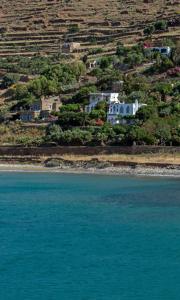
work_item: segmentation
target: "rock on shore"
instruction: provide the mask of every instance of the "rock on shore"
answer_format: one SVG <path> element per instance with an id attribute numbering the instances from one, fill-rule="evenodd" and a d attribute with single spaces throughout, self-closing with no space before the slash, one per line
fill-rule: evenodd
<path id="1" fill-rule="evenodd" d="M 52 169 L 54 168 L 66 172 L 81 173 L 90 173 L 105 174 L 124 175 L 122 174 L 131 175 L 139 175 L 144 176 L 148 175 L 161 176 L 175 176 L 180 177 L 180 165 L 174 165 L 166 164 L 162 165 L 154 164 L 143 164 L 127 163 L 119 162 L 115 164 L 113 162 L 103 161 L 99 161 L 98 159 L 94 159 L 87 161 L 75 161 L 60 159 L 51 159 L 46 160 L 44 164 L 46 168 Z"/>

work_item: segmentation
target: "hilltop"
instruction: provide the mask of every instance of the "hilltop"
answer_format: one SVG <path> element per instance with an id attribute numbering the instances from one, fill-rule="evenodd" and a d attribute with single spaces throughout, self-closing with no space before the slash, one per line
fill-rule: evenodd
<path id="1" fill-rule="evenodd" d="M 139 42 L 143 37 L 143 31 L 144 27 L 160 19 L 167 20 L 170 26 L 167 32 L 159 33 L 154 36 L 155 39 L 168 36 L 178 40 L 179 34 L 178 5 L 178 1 L 170 0 L 166 1 L 162 0 L 142 0 L 138 1 L 134 0 L 111 0 L 101 0 L 97 1 L 91 0 L 81 0 L 77 1 L 73 0 L 13 0 L 1 0 L 0 9 L 0 56 L 18 55 L 17 54 L 30 56 L 36 53 L 47 55 L 59 52 L 64 41 L 71 41 L 81 43 L 81 52 L 87 51 L 87 49 L 95 47 L 96 44 L 104 48 L 104 51 L 113 51 L 114 47 L 117 42 L 122 42 L 126 44 L 131 44 Z"/>

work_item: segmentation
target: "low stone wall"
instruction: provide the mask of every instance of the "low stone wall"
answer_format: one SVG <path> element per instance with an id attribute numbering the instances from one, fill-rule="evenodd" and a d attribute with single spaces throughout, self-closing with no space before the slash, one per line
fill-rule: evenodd
<path id="1" fill-rule="evenodd" d="M 137 154 L 150 153 L 148 154 L 155 153 L 180 153 L 180 147 L 173 147 L 169 146 L 165 147 L 159 146 L 134 146 L 130 147 L 120 146 L 107 146 L 103 147 L 99 146 L 93 147 L 86 147 L 70 146 L 60 147 L 62 146 L 52 147 L 32 147 L 8 146 L 10 147 L 4 146 L 0 146 L 0 156 L 36 156 L 34 157 L 44 156 L 61 155 L 67 154 L 76 155 L 87 155 L 120 154 Z"/>

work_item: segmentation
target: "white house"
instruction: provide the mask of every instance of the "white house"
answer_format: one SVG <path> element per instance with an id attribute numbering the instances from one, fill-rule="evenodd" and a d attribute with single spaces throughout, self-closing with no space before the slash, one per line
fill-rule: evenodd
<path id="1" fill-rule="evenodd" d="M 118 100 L 119 94 L 120 93 L 91 93 L 90 96 L 89 105 L 86 105 L 85 108 L 85 112 L 86 112 L 90 113 L 96 106 L 99 102 L 104 101 L 105 101 L 109 104 L 114 103 L 119 103 L 119 98 Z"/>
<path id="2" fill-rule="evenodd" d="M 145 106 L 147 105 L 145 104 L 139 103 L 137 100 L 133 103 L 126 103 L 118 101 L 117 103 L 112 103 L 109 105 L 109 109 L 107 115 L 107 121 L 111 123 L 113 125 L 118 124 L 121 122 L 119 117 L 124 118 L 122 117 L 130 116 L 134 116 L 140 107 Z"/>

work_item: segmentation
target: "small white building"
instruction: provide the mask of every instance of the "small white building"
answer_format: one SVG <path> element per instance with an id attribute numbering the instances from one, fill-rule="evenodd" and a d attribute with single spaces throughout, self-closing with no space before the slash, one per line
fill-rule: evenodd
<path id="1" fill-rule="evenodd" d="M 171 54 L 171 47 L 167 46 L 163 46 L 165 47 L 154 47 L 150 48 L 152 52 L 156 53 L 160 53 L 161 55 L 170 56 Z"/>
<path id="2" fill-rule="evenodd" d="M 119 103 L 119 93 L 91 93 L 90 96 L 89 105 L 86 105 L 85 108 L 85 112 L 89 113 L 95 108 L 98 103 L 102 101 L 106 101 L 109 105 L 112 103 Z"/>
<path id="3" fill-rule="evenodd" d="M 98 65 L 98 64 L 97 60 L 93 60 L 95 61 L 88 61 L 86 64 L 87 69 L 91 70 L 97 67 Z"/>
<path id="4" fill-rule="evenodd" d="M 126 103 L 118 101 L 117 103 L 112 103 L 109 105 L 109 109 L 107 115 L 107 121 L 111 123 L 113 125 L 122 123 L 120 119 L 124 117 L 130 116 L 134 116 L 140 107 L 145 106 L 147 105 L 145 104 L 139 103 L 137 100 L 133 103 Z"/>

